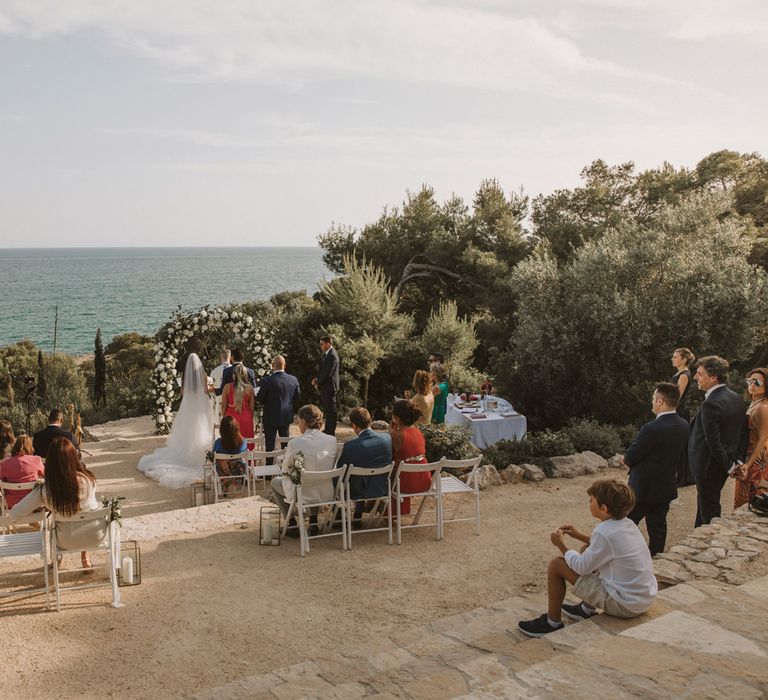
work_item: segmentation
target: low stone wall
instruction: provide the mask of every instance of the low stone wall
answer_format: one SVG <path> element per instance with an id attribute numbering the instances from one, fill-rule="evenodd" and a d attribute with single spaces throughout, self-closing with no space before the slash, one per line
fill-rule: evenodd
<path id="1" fill-rule="evenodd" d="M 711 523 L 695 529 L 678 544 L 671 547 L 669 551 L 658 555 L 654 559 L 654 570 L 659 583 L 675 584 L 697 579 L 715 579 L 738 585 L 744 582 L 744 577 L 739 573 L 746 564 L 763 552 L 768 543 L 768 519 L 755 515 L 745 508 L 740 508 L 727 517 L 713 519 Z"/>

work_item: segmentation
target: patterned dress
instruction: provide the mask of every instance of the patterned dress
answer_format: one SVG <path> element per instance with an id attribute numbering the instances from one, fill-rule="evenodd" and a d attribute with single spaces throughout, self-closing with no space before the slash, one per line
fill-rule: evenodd
<path id="1" fill-rule="evenodd" d="M 760 454 L 750 467 L 745 480 L 737 480 L 734 497 L 734 508 L 737 508 L 749 502 L 752 496 L 762 493 L 768 492 L 768 454 L 764 446 Z M 764 406 L 764 410 L 768 409 L 766 398 L 751 405 L 747 411 L 749 423 L 749 438 L 747 454 L 747 462 L 751 458 L 756 446 L 757 436 L 757 428 L 755 424 L 755 417 L 758 407 Z"/>

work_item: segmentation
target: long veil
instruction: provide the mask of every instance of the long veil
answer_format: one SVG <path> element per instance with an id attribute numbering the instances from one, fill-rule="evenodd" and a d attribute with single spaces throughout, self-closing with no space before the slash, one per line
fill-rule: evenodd
<path id="1" fill-rule="evenodd" d="M 199 357 L 193 353 L 188 358 L 183 375 L 182 400 L 165 447 L 159 448 L 152 453 L 142 457 L 136 467 L 150 478 L 169 488 L 182 488 L 203 477 L 203 467 L 205 460 L 205 452 L 212 448 L 213 422 L 210 402 L 208 396 L 206 375 Z"/>

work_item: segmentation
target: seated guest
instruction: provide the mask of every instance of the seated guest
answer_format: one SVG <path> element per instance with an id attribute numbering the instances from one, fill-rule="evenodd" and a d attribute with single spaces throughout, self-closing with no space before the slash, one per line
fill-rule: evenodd
<path id="1" fill-rule="evenodd" d="M 44 478 L 45 465 L 40 457 L 34 454 L 32 438 L 26 435 L 20 435 L 16 440 L 12 449 L 12 456 L 0 462 L 0 481 L 12 483 L 27 483 L 34 482 L 39 478 Z M 10 508 L 20 501 L 29 492 L 19 491 L 4 491 L 6 506 Z"/>
<path id="2" fill-rule="evenodd" d="M 68 439 L 76 448 L 75 436 L 72 433 L 62 428 L 64 416 L 63 412 L 58 409 L 53 409 L 50 413 L 47 427 L 42 430 L 35 433 L 33 438 L 34 452 L 37 455 L 45 459 L 49 448 L 54 439 L 61 437 Z"/>
<path id="3" fill-rule="evenodd" d="M 447 379 L 447 373 L 442 363 L 436 362 L 431 365 L 430 369 L 434 382 L 431 390 L 434 396 L 434 406 L 432 416 L 432 422 L 436 424 L 444 424 L 447 410 L 447 399 L 449 391 L 449 387 Z"/>
<path id="4" fill-rule="evenodd" d="M 353 465 L 357 467 L 375 467 L 384 466 L 392 462 L 392 440 L 389 434 L 375 432 L 370 428 L 372 421 L 369 411 L 361 406 L 350 411 L 349 420 L 357 437 L 345 443 L 338 461 L 338 465 Z M 371 477 L 352 476 L 350 480 L 351 498 L 357 500 L 354 517 L 358 525 L 362 517 L 364 502 L 356 499 L 374 499 L 386 496 L 388 491 L 387 482 L 388 477 L 384 475 Z"/>
<path id="5" fill-rule="evenodd" d="M 13 429 L 10 423 L 5 421 L 0 421 L 0 460 L 10 457 L 16 439 L 14 435 Z"/>
<path id="6" fill-rule="evenodd" d="M 105 521 L 96 519 L 85 524 L 74 519 L 79 512 L 98 510 L 102 507 L 96 499 L 95 476 L 82 462 L 72 442 L 63 436 L 52 440 L 46 457 L 45 484 L 35 489 L 12 508 L 11 514 L 14 518 L 27 515 L 42 507 L 53 513 L 56 521 L 56 537 L 60 546 L 65 549 L 81 550 L 82 568 L 92 569 L 86 548 L 101 545 L 107 532 Z"/>
<path id="7" fill-rule="evenodd" d="M 671 383 L 657 384 L 652 399 L 652 410 L 656 418 L 643 426 L 623 456 L 623 462 L 629 469 L 629 486 L 634 490 L 635 506 L 627 517 L 637 524 L 644 518 L 649 537 L 649 547 L 651 556 L 664 551 L 667 532 L 666 519 L 670 504 L 677 496 L 677 477 L 681 463 L 687 460 L 687 449 L 689 433 L 689 423 L 677 413 L 677 405 L 680 394 L 678 387 Z"/>
<path id="8" fill-rule="evenodd" d="M 413 405 L 419 410 L 420 414 L 418 422 L 423 424 L 427 424 L 431 423 L 435 400 L 435 396 L 432 392 L 432 385 L 430 373 L 423 370 L 417 370 L 414 376 L 412 385 L 414 390 L 413 394 L 409 396 L 409 392 L 406 392 L 406 398 L 410 398 Z"/>
<path id="9" fill-rule="evenodd" d="M 394 404 L 390 432 L 392 443 L 393 457 L 396 468 L 401 461 L 416 463 L 426 463 L 425 453 L 426 449 L 424 435 L 415 424 L 421 415 L 420 411 L 410 402 L 406 400 L 397 400 Z M 429 489 L 432 476 L 428 471 L 421 473 L 402 473 L 399 478 L 401 493 L 419 493 Z M 400 511 L 404 515 L 410 513 L 410 498 L 403 498 Z M 397 511 L 393 507 L 393 515 Z"/>
<path id="10" fill-rule="evenodd" d="M 298 423 L 301 434 L 288 442 L 282 467 L 285 474 L 293 466 L 297 453 L 302 453 L 304 460 L 303 467 L 304 471 L 327 471 L 333 469 L 336 461 L 336 437 L 322 433 L 324 417 L 322 412 L 317 406 L 310 404 L 300 407 L 298 414 Z M 284 517 L 288 514 L 288 504 L 294 496 L 296 485 L 286 476 L 272 478 L 271 489 Z M 306 502 L 319 502 L 333 500 L 333 486 L 329 483 L 319 487 L 302 488 L 303 497 Z M 317 509 L 312 509 L 310 517 L 310 535 L 317 534 Z M 288 533 L 294 536 L 298 534 L 296 529 L 291 529 Z M 291 524 L 295 526 L 295 520 Z"/>
<path id="11" fill-rule="evenodd" d="M 225 416 L 222 420 L 220 426 L 220 437 L 216 439 L 213 449 L 215 453 L 239 455 L 248 451 L 247 442 L 242 436 L 237 419 L 231 416 Z M 230 459 L 217 459 L 215 466 L 219 477 L 233 477 L 245 475 L 247 465 L 241 457 Z M 222 485 L 226 494 L 239 489 L 238 479 L 225 479 Z"/>
<path id="12" fill-rule="evenodd" d="M 548 571 L 548 611 L 536 619 L 519 623 L 520 630 L 528 636 L 539 637 L 563 628 L 561 612 L 575 620 L 589 619 L 599 607 L 608 615 L 625 618 L 637 617 L 647 611 L 654 602 L 658 589 L 649 550 L 637 526 L 626 517 L 634 505 L 634 495 L 628 486 L 613 479 L 597 480 L 588 489 L 590 514 L 600 521 L 590 536 L 579 532 L 573 525 L 565 524 L 551 534 L 551 542 L 565 555 L 551 559 Z M 573 594 L 583 600 L 580 604 L 570 605 L 564 604 L 567 582 L 573 585 Z M 564 540 L 565 534 L 585 544 L 580 553 L 566 547 Z"/>

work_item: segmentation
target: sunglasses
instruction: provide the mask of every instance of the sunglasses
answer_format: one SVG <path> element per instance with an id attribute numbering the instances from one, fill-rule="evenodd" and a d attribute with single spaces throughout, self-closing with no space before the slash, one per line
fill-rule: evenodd
<path id="1" fill-rule="evenodd" d="M 746 380 L 747 385 L 752 385 L 756 387 L 759 387 L 763 386 L 763 381 L 758 379 L 753 379 L 751 378 Z"/>

